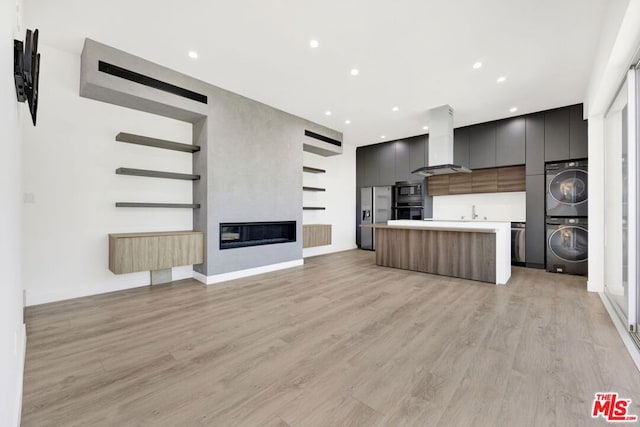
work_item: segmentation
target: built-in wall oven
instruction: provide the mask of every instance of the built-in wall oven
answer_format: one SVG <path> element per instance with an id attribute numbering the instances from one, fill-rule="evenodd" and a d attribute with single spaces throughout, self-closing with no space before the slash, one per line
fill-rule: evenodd
<path id="1" fill-rule="evenodd" d="M 410 182 L 406 181 L 396 183 L 394 187 L 394 202 L 393 211 L 394 219 L 406 219 L 421 220 L 423 219 L 424 201 L 424 180 L 420 181 L 414 181 Z"/>

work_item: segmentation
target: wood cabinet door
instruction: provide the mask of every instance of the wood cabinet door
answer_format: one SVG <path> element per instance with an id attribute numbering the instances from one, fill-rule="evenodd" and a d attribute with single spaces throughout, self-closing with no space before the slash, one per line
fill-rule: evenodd
<path id="1" fill-rule="evenodd" d="M 494 168 L 490 168 L 492 169 L 478 170 L 473 171 L 472 176 L 472 193 L 492 193 L 498 191 L 498 171 Z"/>
<path id="2" fill-rule="evenodd" d="M 515 166 L 498 168 L 498 192 L 509 192 L 526 191 L 525 176 L 525 167 L 521 165 L 522 166 Z"/>

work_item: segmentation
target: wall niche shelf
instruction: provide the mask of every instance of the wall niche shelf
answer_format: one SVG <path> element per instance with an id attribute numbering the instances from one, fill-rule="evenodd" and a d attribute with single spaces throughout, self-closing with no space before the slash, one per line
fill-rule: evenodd
<path id="1" fill-rule="evenodd" d="M 200 208 L 200 204 L 188 204 L 166 203 L 158 203 L 136 202 L 116 202 L 115 205 L 117 207 L 140 208 L 183 208 L 196 209 Z"/>
<path id="2" fill-rule="evenodd" d="M 314 173 L 326 173 L 326 170 L 318 168 L 311 167 L 307 166 L 303 166 L 303 172 Z"/>
<path id="3" fill-rule="evenodd" d="M 116 174 L 125 175 L 146 177 L 163 178 L 183 180 L 200 180 L 200 175 L 177 173 L 161 171 L 149 170 L 126 168 L 116 168 Z"/>
<path id="4" fill-rule="evenodd" d="M 303 207 L 303 210 L 326 210 L 326 208 L 324 207 Z"/>
<path id="5" fill-rule="evenodd" d="M 303 191 L 321 192 L 327 191 L 326 190 L 325 188 L 315 187 L 303 186 Z"/>
<path id="6" fill-rule="evenodd" d="M 180 143 L 171 141 L 154 138 L 132 134 L 121 132 L 115 136 L 116 141 L 158 148 L 184 152 L 193 153 L 200 151 L 200 147 L 196 145 Z"/>

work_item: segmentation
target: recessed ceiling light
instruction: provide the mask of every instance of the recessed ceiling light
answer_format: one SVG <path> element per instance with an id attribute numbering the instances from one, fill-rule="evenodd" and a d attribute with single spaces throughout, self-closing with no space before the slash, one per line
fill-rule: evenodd
<path id="1" fill-rule="evenodd" d="M 517 107 L 513 107 L 508 111 L 512 112 L 512 113 L 517 111 L 518 109 Z"/>
<path id="2" fill-rule="evenodd" d="M 396 112 L 399 111 L 399 107 L 395 106 L 392 108 L 392 111 Z"/>
<path id="3" fill-rule="evenodd" d="M 482 67 L 482 63 L 478 61 L 473 64 L 473 68 L 476 69 L 478 69 Z"/>
<path id="4" fill-rule="evenodd" d="M 332 115 L 332 112 L 330 111 L 325 111 L 325 115 L 330 116 Z"/>
<path id="5" fill-rule="evenodd" d="M 506 77 L 505 76 L 501 76 L 497 78 L 497 83 L 501 83 L 505 81 L 506 79 Z"/>
<path id="6" fill-rule="evenodd" d="M 353 69 L 351 69 L 350 72 L 351 76 L 358 76 L 359 74 L 359 70 L 355 68 Z"/>
<path id="7" fill-rule="evenodd" d="M 382 136 L 379 138 L 384 139 L 387 137 L 385 135 L 380 135 Z"/>
<path id="8" fill-rule="evenodd" d="M 189 51 L 188 54 L 189 57 L 193 59 L 197 59 L 198 57 L 198 53 L 195 51 Z"/>
<path id="9" fill-rule="evenodd" d="M 350 124 L 351 122 L 351 120 L 347 119 L 346 121 L 345 119 L 345 124 Z"/>
<path id="10" fill-rule="evenodd" d="M 313 39 L 309 42 L 309 44 L 311 48 L 315 48 L 319 47 L 319 42 L 317 40 Z"/>
<path id="11" fill-rule="evenodd" d="M 422 130 L 423 129 L 424 130 L 428 130 L 428 126 L 423 126 Z"/>

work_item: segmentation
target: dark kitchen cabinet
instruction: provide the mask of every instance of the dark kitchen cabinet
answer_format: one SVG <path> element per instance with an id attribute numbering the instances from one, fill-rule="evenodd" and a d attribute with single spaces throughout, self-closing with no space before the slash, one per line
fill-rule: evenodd
<path id="1" fill-rule="evenodd" d="M 411 174 L 412 171 L 424 166 L 428 166 L 428 148 L 427 150 L 428 138 L 424 134 L 410 139 L 409 142 L 409 181 L 417 181 L 423 179 L 422 176 Z"/>
<path id="2" fill-rule="evenodd" d="M 357 177 L 356 179 L 358 187 L 376 186 L 378 181 L 377 158 L 377 149 L 375 145 L 358 147 L 356 156 L 358 165 L 356 169 Z"/>
<path id="3" fill-rule="evenodd" d="M 376 153 L 376 157 L 378 173 L 378 180 L 376 184 L 380 186 L 391 185 L 395 184 L 395 143 L 384 143 L 376 145 L 377 148 Z"/>
<path id="4" fill-rule="evenodd" d="M 527 266 L 532 267 L 544 268 L 545 264 L 545 246 L 546 240 L 545 235 L 545 179 L 543 174 L 539 175 L 532 175 L 526 176 L 526 237 L 525 257 Z"/>
<path id="5" fill-rule="evenodd" d="M 490 168 L 495 166 L 496 156 L 496 126 L 495 122 L 490 122 L 472 126 L 470 128 L 470 162 L 469 164 L 471 169 Z"/>
<path id="6" fill-rule="evenodd" d="M 454 164 L 459 165 L 470 168 L 470 159 L 469 136 L 469 127 L 460 128 L 454 129 Z"/>
<path id="7" fill-rule="evenodd" d="M 570 107 L 569 149 L 570 159 L 579 159 L 588 157 L 588 124 L 587 120 L 583 120 L 583 104 L 579 104 Z"/>
<path id="8" fill-rule="evenodd" d="M 562 108 L 545 112 L 545 146 L 544 150 L 545 156 L 545 161 L 560 161 L 570 159 L 570 110 L 567 108 Z"/>
<path id="9" fill-rule="evenodd" d="M 395 142 L 395 182 L 402 181 L 406 181 L 410 180 L 410 159 L 409 142 L 406 140 L 400 140 Z"/>
<path id="10" fill-rule="evenodd" d="M 545 160 L 545 156 L 544 152 L 545 148 L 545 117 L 544 113 L 528 115 L 525 120 L 526 158 L 526 175 L 534 175 L 543 174 L 545 169 L 544 164 Z"/>
<path id="11" fill-rule="evenodd" d="M 357 189 L 364 186 L 365 178 L 364 180 L 365 170 L 365 152 L 363 148 L 356 148 L 356 187 Z"/>
<path id="12" fill-rule="evenodd" d="M 496 124 L 496 153 L 495 166 L 505 166 L 520 165 L 525 163 L 525 119 L 522 117 L 498 121 Z"/>

